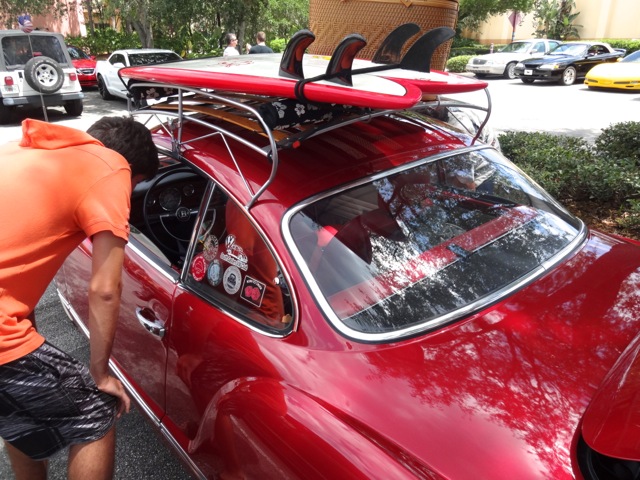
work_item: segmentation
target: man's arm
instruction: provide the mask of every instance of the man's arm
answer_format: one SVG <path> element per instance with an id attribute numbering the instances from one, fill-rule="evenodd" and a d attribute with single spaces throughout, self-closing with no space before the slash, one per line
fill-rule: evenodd
<path id="1" fill-rule="evenodd" d="M 93 237 L 92 272 L 88 293 L 89 305 L 90 356 L 90 371 L 97 385 L 100 390 L 115 396 L 119 398 L 119 415 L 123 410 L 129 412 L 130 401 L 120 381 L 110 375 L 108 365 L 114 339 L 119 314 L 122 285 L 121 281 L 124 256 L 125 241 L 108 231 L 96 233 Z"/>

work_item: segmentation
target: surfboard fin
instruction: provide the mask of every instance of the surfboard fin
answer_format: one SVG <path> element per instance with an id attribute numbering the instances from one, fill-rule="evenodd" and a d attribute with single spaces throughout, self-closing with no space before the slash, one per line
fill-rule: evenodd
<path id="1" fill-rule="evenodd" d="M 358 52 L 365 46 L 367 42 L 363 36 L 359 34 L 350 34 L 345 37 L 338 45 L 335 49 L 329 61 L 326 72 L 326 79 L 332 82 L 348 86 L 352 86 L 352 67 L 353 61 Z"/>
<path id="2" fill-rule="evenodd" d="M 372 59 L 372 63 L 389 64 L 399 63 L 401 59 L 401 51 L 406 42 L 420 31 L 420 27 L 414 23 L 406 23 L 397 27 L 391 32 L 387 36 L 381 43 L 374 55 Z"/>
<path id="3" fill-rule="evenodd" d="M 288 42 L 282 57 L 279 71 L 279 75 L 285 77 L 299 80 L 304 79 L 304 75 L 302 62 L 305 51 L 308 47 L 315 39 L 315 35 L 310 30 L 304 29 L 295 33 Z"/>
<path id="4" fill-rule="evenodd" d="M 437 47 L 455 36 L 455 31 L 448 27 L 438 27 L 427 32 L 420 37 L 409 49 L 402 59 L 399 66 L 400 68 L 428 73 L 430 70 L 430 65 L 433 54 Z"/>

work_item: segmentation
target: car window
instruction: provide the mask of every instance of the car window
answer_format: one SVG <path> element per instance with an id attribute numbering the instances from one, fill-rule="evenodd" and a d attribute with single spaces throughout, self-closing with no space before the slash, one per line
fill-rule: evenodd
<path id="1" fill-rule="evenodd" d="M 509 53 L 526 52 L 531 44 L 528 42 L 514 42 L 507 45 L 501 50 L 500 51 L 502 52 Z"/>
<path id="2" fill-rule="evenodd" d="M 5 64 L 9 66 L 23 65 L 33 57 L 42 56 L 46 56 L 63 65 L 67 65 L 67 59 L 65 55 L 60 41 L 58 37 L 52 35 L 48 36 L 32 35 L 34 36 L 6 36 L 2 38 L 2 47 Z"/>
<path id="3" fill-rule="evenodd" d="M 291 216 L 290 231 L 303 265 L 315 283 L 320 305 L 326 305 L 328 316 L 354 331 L 367 334 L 377 334 L 393 332 L 424 324 L 490 299 L 536 271 L 577 238 L 581 223 L 561 209 L 544 193 L 506 163 L 496 151 L 484 150 L 453 156 L 380 178 L 363 185 L 313 201 Z"/>
<path id="4" fill-rule="evenodd" d="M 68 51 L 71 58 L 74 60 L 86 59 L 90 59 L 90 56 L 80 49 L 75 47 L 68 47 Z"/>
<path id="5" fill-rule="evenodd" d="M 126 65 L 126 63 L 125 58 L 123 54 L 115 54 L 110 57 L 109 62 L 113 65 L 117 63 L 121 63 L 125 65 Z"/>
<path id="6" fill-rule="evenodd" d="M 291 326 L 292 314 L 288 288 L 273 254 L 258 231 L 240 207 L 226 196 L 219 188 L 215 188 L 206 206 L 206 213 L 196 235 L 197 243 L 189 264 L 186 280 L 187 285 L 208 299 L 229 309 L 255 325 L 280 332 Z"/>
<path id="7" fill-rule="evenodd" d="M 172 52 L 157 52 L 153 53 L 148 53 L 130 54 L 129 59 L 132 66 L 146 65 L 148 64 L 161 63 L 179 60 L 182 59 L 178 55 Z"/>
<path id="8" fill-rule="evenodd" d="M 537 42 L 534 46 L 532 52 L 533 53 L 544 53 L 545 51 L 545 46 L 544 42 Z"/>

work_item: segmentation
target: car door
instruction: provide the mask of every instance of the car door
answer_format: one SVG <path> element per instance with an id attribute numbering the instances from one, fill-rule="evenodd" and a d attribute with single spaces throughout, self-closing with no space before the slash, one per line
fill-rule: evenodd
<path id="1" fill-rule="evenodd" d="M 236 456 L 233 451 L 234 430 L 229 409 L 240 409 L 234 413 L 239 415 L 244 407 L 222 399 L 233 396 L 233 391 L 241 388 L 246 379 L 263 379 L 276 382 L 281 378 L 264 350 L 277 347 L 277 342 L 292 330 L 292 315 L 288 292 L 275 257 L 262 235 L 241 209 L 213 184 L 205 216 L 194 236 L 197 242 L 183 269 L 180 282 L 175 292 L 171 329 L 169 333 L 167 372 L 167 405 L 164 426 L 203 473 L 214 479 L 222 469 L 233 470 L 237 465 L 228 465 Z"/>
<path id="2" fill-rule="evenodd" d="M 118 73 L 121 67 L 128 66 L 127 56 L 123 53 L 114 53 L 108 60 L 110 67 L 106 69 L 105 76 L 107 85 L 112 93 L 123 97 L 126 93 L 126 89 L 119 76 Z"/>

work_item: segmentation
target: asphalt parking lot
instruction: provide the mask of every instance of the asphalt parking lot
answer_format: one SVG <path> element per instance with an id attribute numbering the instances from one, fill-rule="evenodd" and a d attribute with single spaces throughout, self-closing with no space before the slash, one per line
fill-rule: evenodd
<path id="1" fill-rule="evenodd" d="M 492 108 L 491 125 L 499 132 L 510 130 L 542 131 L 583 137 L 592 140 L 605 128 L 614 123 L 640 120 L 640 93 L 589 91 L 582 83 L 567 87 L 554 84 L 536 83 L 532 85 L 526 85 L 517 80 L 489 79 Z M 126 480 L 135 479 L 171 480 L 188 478 L 186 472 L 138 412 L 134 411 L 120 420 L 118 428 L 116 479 Z M 37 313 L 42 331 L 49 340 L 66 351 L 86 361 L 88 352 L 86 340 L 73 326 L 61 308 L 54 289 L 51 285 L 38 306 Z M 126 102 L 118 100 L 104 102 L 95 90 L 86 91 L 85 110 L 81 118 L 69 118 L 62 109 L 48 108 L 47 115 L 49 121 L 79 128 L 84 130 L 100 117 L 107 115 L 126 115 Z M 0 144 L 20 138 L 20 121 L 27 116 L 44 119 L 41 108 L 17 113 L 12 123 L 0 127 Z M 58 454 L 51 461 L 49 479 L 54 480 L 66 478 L 66 454 Z M 0 445 L 0 480 L 13 478 L 4 449 Z M 487 104 L 483 93 L 472 93 L 456 96 L 460 99 L 476 103 Z"/>

